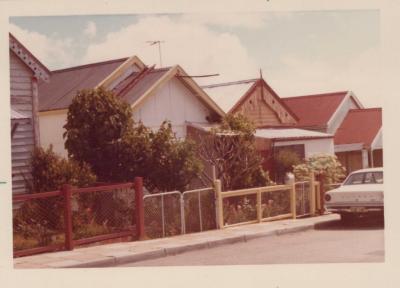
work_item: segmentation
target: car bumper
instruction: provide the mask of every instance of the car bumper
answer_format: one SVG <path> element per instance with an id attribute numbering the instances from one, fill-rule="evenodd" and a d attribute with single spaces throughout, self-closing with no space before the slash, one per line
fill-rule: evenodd
<path id="1" fill-rule="evenodd" d="M 328 212 L 337 213 L 370 213 L 381 212 L 385 211 L 383 206 L 335 206 L 331 205 L 333 206 L 325 206 L 325 207 Z"/>

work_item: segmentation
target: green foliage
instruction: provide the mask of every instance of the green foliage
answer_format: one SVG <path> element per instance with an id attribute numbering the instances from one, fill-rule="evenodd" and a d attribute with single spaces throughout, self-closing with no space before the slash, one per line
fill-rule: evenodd
<path id="1" fill-rule="evenodd" d="M 293 171 L 293 167 L 301 163 L 301 159 L 295 151 L 288 149 L 282 149 L 278 151 L 274 157 L 274 161 L 277 174 L 277 180 L 282 181 L 284 177 L 287 172 L 291 172 Z"/>
<path id="2" fill-rule="evenodd" d="M 305 163 L 299 164 L 294 167 L 293 171 L 297 180 L 305 180 L 309 178 L 309 174 L 314 170 L 315 175 L 321 179 L 327 184 L 340 182 L 345 176 L 345 169 L 338 160 L 338 159 L 335 155 L 325 154 L 316 154 L 306 159 Z"/>
<path id="3" fill-rule="evenodd" d="M 68 160 L 58 155 L 52 150 L 52 145 L 47 149 L 39 148 L 35 148 L 31 157 L 32 177 L 32 181 L 28 185 L 30 192 L 33 193 L 51 191 L 60 189 L 62 185 L 67 183 L 76 186 L 81 187 L 88 186 L 96 181 L 96 177 L 92 172 L 89 166 L 85 163 L 79 163 L 71 159 Z"/>
<path id="4" fill-rule="evenodd" d="M 146 178 L 147 183 L 146 187 L 151 190 L 166 191 L 178 190 L 179 191 L 184 191 L 192 180 L 199 175 L 203 168 L 202 164 L 196 155 L 196 146 L 194 142 L 190 140 L 177 139 L 169 122 L 163 122 L 158 131 L 150 133 L 151 144 L 150 145 L 151 155 L 149 165 L 152 169 L 149 172 Z"/>
<path id="5" fill-rule="evenodd" d="M 129 105 L 115 97 L 112 92 L 100 88 L 92 90 L 84 90 L 78 93 L 69 108 L 64 136 L 66 140 L 65 145 L 71 158 L 75 159 L 81 163 L 88 163 L 101 181 L 114 182 L 131 181 L 138 175 L 144 177 L 146 186 L 150 191 L 163 191 L 176 190 L 183 191 L 187 186 L 202 170 L 201 162 L 197 159 L 195 143 L 188 140 L 181 140 L 176 138 L 169 122 L 163 122 L 158 131 L 153 131 L 140 123 L 134 123 Z"/>
<path id="6" fill-rule="evenodd" d="M 250 187 L 265 186 L 269 184 L 269 179 L 268 174 L 263 171 L 262 166 L 262 159 L 255 147 L 254 126 L 245 116 L 239 114 L 235 115 L 228 115 L 224 117 L 221 127 L 214 129 L 207 135 L 200 137 L 200 156 L 211 165 L 215 165 L 217 172 L 217 178 L 221 179 L 223 190 L 239 189 Z"/>
<path id="7" fill-rule="evenodd" d="M 115 174 L 121 170 L 121 158 L 122 152 L 125 148 L 124 136 L 130 134 L 133 127 L 132 113 L 129 105 L 118 98 L 111 92 L 101 88 L 79 91 L 73 100 L 69 108 L 67 116 L 67 122 L 64 127 L 66 131 L 64 134 L 65 142 L 65 146 L 68 151 L 69 157 L 82 163 L 87 162 L 101 181 L 112 180 L 119 177 Z"/>

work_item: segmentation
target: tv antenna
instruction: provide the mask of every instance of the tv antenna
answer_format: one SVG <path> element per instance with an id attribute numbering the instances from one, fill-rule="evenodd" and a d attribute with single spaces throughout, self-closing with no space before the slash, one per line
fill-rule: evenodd
<path id="1" fill-rule="evenodd" d="M 149 46 L 152 46 L 158 44 L 159 52 L 159 57 L 160 65 L 160 69 L 162 66 L 162 58 L 161 47 L 161 43 L 165 43 L 165 41 L 161 40 L 156 40 L 152 41 L 145 41 L 151 45 Z"/>

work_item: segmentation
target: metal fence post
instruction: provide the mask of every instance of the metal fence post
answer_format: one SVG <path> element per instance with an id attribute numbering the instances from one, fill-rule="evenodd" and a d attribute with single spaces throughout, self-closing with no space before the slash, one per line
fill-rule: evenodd
<path id="1" fill-rule="evenodd" d="M 134 180 L 135 199 L 135 203 L 136 207 L 134 216 L 136 221 L 136 233 L 139 240 L 143 240 L 146 238 L 145 235 L 144 213 L 144 209 L 143 188 L 143 178 L 141 177 L 135 177 Z"/>
<path id="2" fill-rule="evenodd" d="M 310 212 L 311 216 L 315 216 L 316 212 L 316 197 L 315 180 L 315 176 L 313 171 L 311 171 L 310 176 Z"/>
<path id="3" fill-rule="evenodd" d="M 224 228 L 223 209 L 223 201 L 221 193 L 221 181 L 217 179 L 217 180 L 214 181 L 214 186 L 216 194 L 217 200 L 217 217 L 218 223 L 217 221 L 218 227 L 218 229 L 222 229 Z"/>
<path id="4" fill-rule="evenodd" d="M 296 219 L 297 215 L 296 214 L 296 192 L 295 181 L 293 178 L 293 183 L 289 184 L 291 185 L 290 192 L 290 205 L 291 209 L 292 219 Z"/>
<path id="5" fill-rule="evenodd" d="M 65 249 L 68 250 L 73 250 L 74 246 L 73 239 L 72 215 L 71 199 L 72 197 L 72 186 L 65 183 L 62 187 L 62 192 L 64 199 L 64 217 L 65 239 Z"/>

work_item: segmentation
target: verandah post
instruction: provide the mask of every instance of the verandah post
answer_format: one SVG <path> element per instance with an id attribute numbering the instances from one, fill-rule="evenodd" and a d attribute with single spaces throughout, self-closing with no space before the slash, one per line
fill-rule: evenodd
<path id="1" fill-rule="evenodd" d="M 135 203 L 136 207 L 135 211 L 135 215 L 134 215 L 136 223 L 136 233 L 139 240 L 144 240 L 146 237 L 145 238 L 144 210 L 143 189 L 143 178 L 141 177 L 134 177 Z"/>
<path id="2" fill-rule="evenodd" d="M 64 198 L 64 218 L 65 240 L 65 249 L 68 250 L 73 250 L 74 246 L 73 239 L 72 215 L 72 207 L 71 203 L 72 199 L 72 186 L 65 183 L 62 187 L 62 194 Z"/>

